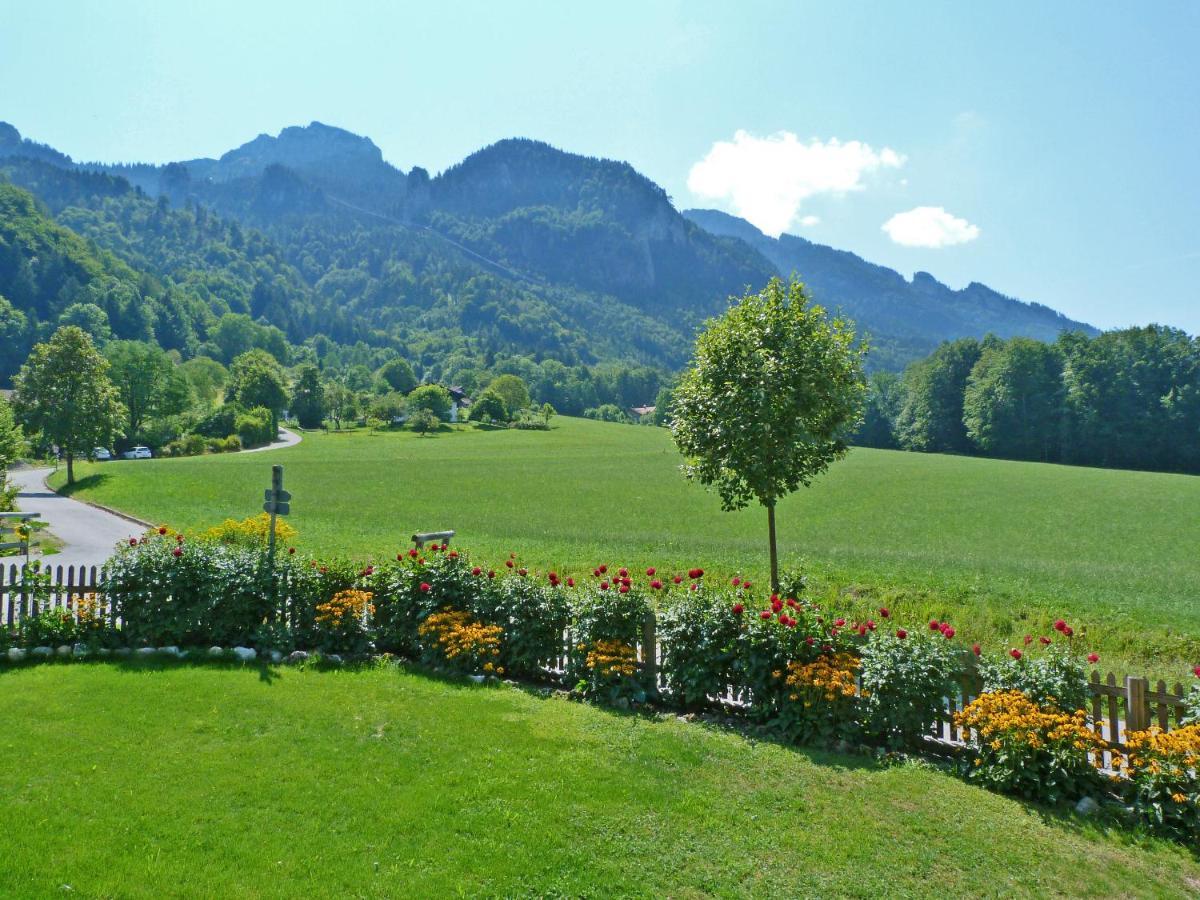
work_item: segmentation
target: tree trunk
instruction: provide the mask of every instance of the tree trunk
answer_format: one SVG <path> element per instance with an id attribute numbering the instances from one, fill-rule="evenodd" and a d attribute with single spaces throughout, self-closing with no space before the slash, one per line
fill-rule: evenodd
<path id="1" fill-rule="evenodd" d="M 69 450 L 66 455 L 67 469 L 67 486 L 74 485 L 75 482 L 73 468 L 73 453 Z"/>
<path id="2" fill-rule="evenodd" d="M 771 591 L 777 593 L 779 590 L 779 578 L 774 503 L 767 506 L 768 517 Z"/>

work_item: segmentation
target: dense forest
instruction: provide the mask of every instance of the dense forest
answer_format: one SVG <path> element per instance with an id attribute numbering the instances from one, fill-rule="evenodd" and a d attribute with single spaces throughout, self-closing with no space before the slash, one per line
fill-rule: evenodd
<path id="1" fill-rule="evenodd" d="M 1077 332 L 1064 333 L 1052 344 L 1025 338 L 961 339 L 945 343 L 926 359 L 913 364 L 900 376 L 885 371 L 873 374 L 864 422 L 854 439 L 860 445 L 931 452 L 971 453 L 993 457 L 1101 466 L 1200 473 L 1200 340 L 1178 330 L 1159 325 L 1106 332 L 1094 337 Z"/>

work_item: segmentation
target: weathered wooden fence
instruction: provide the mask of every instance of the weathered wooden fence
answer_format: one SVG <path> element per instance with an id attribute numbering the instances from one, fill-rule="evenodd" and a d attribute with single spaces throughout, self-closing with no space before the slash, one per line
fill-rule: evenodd
<path id="1" fill-rule="evenodd" d="M 24 566 L 15 564 L 4 565 L 0 559 L 0 623 L 12 625 L 29 615 L 35 615 L 43 610 L 56 608 L 73 609 L 75 600 L 82 595 L 99 592 L 100 586 L 100 573 L 98 567 L 70 566 L 42 566 L 40 576 L 46 578 L 46 590 L 34 582 L 39 576 L 23 577 Z"/>
<path id="2" fill-rule="evenodd" d="M 1123 747 L 1126 734 L 1156 726 L 1166 732 L 1176 728 L 1184 714 L 1184 687 L 1178 682 L 1170 688 L 1161 679 L 1153 685 L 1145 677 L 1127 676 L 1122 680 L 1110 671 L 1104 679 L 1094 670 L 1089 681 L 1093 727 L 1099 736 L 1117 748 Z M 22 566 L 11 564 L 6 568 L 0 564 L 0 623 L 13 625 L 26 615 L 33 615 L 44 609 L 73 609 L 76 599 L 82 595 L 101 592 L 100 573 L 97 567 L 43 567 L 43 573 L 48 576 L 48 591 L 31 590 L 28 581 L 22 579 Z M 943 714 L 935 724 L 930 737 L 951 744 L 962 744 L 965 738 L 954 725 L 953 717 L 981 693 L 981 682 L 973 667 L 968 667 L 956 692 L 945 699 Z M 668 688 L 660 667 L 662 649 L 657 638 L 656 619 L 652 613 L 647 616 L 636 650 L 644 671 L 664 693 Z M 545 663 L 548 671 L 561 672 L 566 669 L 572 637 L 568 630 L 560 654 Z M 731 685 L 714 701 L 732 707 L 744 705 L 747 700 L 743 689 Z"/>

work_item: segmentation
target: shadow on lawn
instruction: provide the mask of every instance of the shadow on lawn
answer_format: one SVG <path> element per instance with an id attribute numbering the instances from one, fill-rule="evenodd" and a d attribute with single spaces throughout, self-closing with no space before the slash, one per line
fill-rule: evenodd
<path id="1" fill-rule="evenodd" d="M 69 497 L 79 491 L 87 490 L 101 486 L 111 478 L 111 474 L 104 472 L 90 474 L 76 480 L 74 484 L 70 485 L 65 484 L 56 490 L 58 494 Z"/>
<path id="2" fill-rule="evenodd" d="M 617 708 L 591 703 L 562 689 L 536 682 L 508 680 L 477 683 L 458 673 L 432 669 L 403 659 L 396 658 L 331 664 L 318 658 L 297 664 L 272 663 L 266 659 L 245 663 L 235 659 L 217 658 L 177 659 L 159 655 L 77 659 L 56 658 L 15 664 L 0 663 L 0 677 L 23 670 L 50 666 L 110 666 L 129 673 L 149 675 L 180 669 L 213 669 L 242 672 L 256 670 L 260 682 L 270 685 L 284 677 L 284 670 L 349 673 L 384 670 L 397 671 L 462 691 L 496 691 L 511 689 L 537 700 L 579 703 L 613 719 L 642 721 L 652 725 L 678 720 L 687 726 L 741 738 L 751 745 L 767 742 L 823 768 L 875 775 L 892 768 L 915 767 L 957 778 L 953 758 L 896 754 L 880 755 L 867 748 L 860 750 L 794 744 L 767 728 L 724 714 L 710 712 L 689 714 L 666 707 Z M 1111 810 L 1088 818 L 1075 812 L 1071 803 L 1052 808 L 1031 801 L 1016 800 L 1044 824 L 1082 836 L 1107 836 L 1127 846 L 1141 846 L 1150 836 L 1141 828 L 1132 828 Z M 1199 847 L 1186 847 L 1191 857 L 1200 859 Z"/>

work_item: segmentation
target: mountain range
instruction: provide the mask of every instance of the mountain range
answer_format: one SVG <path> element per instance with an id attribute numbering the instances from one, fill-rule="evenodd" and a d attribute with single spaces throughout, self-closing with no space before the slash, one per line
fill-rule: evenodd
<path id="1" fill-rule="evenodd" d="M 15 127 L 0 122 L 0 176 L 35 196 L 56 227 L 77 233 L 105 261 L 92 269 L 109 280 L 118 265 L 138 275 L 125 281 L 157 306 L 139 334 L 160 340 L 155 324 L 164 318 L 184 320 L 173 338 L 182 354 L 212 351 L 215 331 L 224 316 L 247 315 L 261 329 L 276 329 L 295 345 L 323 337 L 340 344 L 391 348 L 426 366 L 451 359 L 516 354 L 577 365 L 616 361 L 674 369 L 686 362 L 696 327 L 734 297 L 774 276 L 798 272 L 819 302 L 852 318 L 873 343 L 872 366 L 897 369 L 950 338 L 991 334 L 1052 339 L 1062 330 L 1097 331 L 1039 304 L 1022 302 L 976 282 L 956 291 L 921 272 L 911 280 L 855 255 L 789 235 L 771 238 L 743 220 L 714 210 L 678 211 L 662 188 L 625 163 L 568 153 L 530 139 L 509 139 L 486 147 L 434 177 L 418 166 L 405 172 L 388 163 L 371 139 L 316 122 L 256 138 L 220 156 L 153 165 L 76 162 L 57 149 L 22 138 Z M 82 298 L 79 276 L 29 289 L 27 256 L 13 227 L 0 219 L 0 294 L 33 324 L 47 325 Z M 107 293 L 93 297 L 120 338 L 127 325 L 113 320 Z"/>

